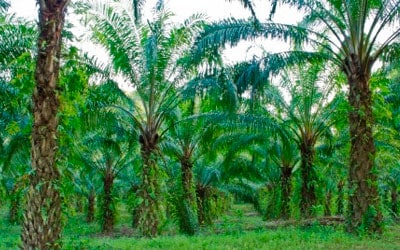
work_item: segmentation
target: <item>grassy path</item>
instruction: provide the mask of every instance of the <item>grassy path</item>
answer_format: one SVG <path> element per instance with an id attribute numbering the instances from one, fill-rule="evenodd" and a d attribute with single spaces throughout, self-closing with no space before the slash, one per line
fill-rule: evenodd
<path id="1" fill-rule="evenodd" d="M 108 237 L 97 234 L 100 228 L 97 224 L 88 225 L 82 222 L 83 216 L 75 216 L 69 219 L 64 231 L 64 249 L 102 249 L 106 250 L 129 249 L 171 249 L 175 250 L 202 249 L 236 249 L 240 250 L 249 249 L 364 249 L 400 249 L 400 225 L 393 225 L 388 227 L 381 239 L 376 239 L 369 237 L 356 237 L 345 234 L 342 230 L 338 230 L 331 227 L 313 226 L 305 228 L 293 227 L 281 228 L 274 230 L 264 228 L 266 224 L 248 205 L 235 205 L 226 215 L 222 216 L 213 226 L 202 229 L 199 235 L 191 237 L 176 234 L 175 228 L 169 224 L 166 235 L 153 239 L 146 239 L 131 237 L 134 232 L 129 226 L 130 220 L 127 213 L 122 213 L 114 237 Z M 10 225 L 6 222 L 5 211 L 0 209 L 0 249 L 18 249 L 20 228 L 19 226 Z"/>

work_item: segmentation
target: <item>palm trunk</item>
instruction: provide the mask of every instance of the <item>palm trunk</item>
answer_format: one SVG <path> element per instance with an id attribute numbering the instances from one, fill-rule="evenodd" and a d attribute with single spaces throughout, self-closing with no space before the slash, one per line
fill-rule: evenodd
<path id="1" fill-rule="evenodd" d="M 281 201 L 281 218 L 286 219 L 290 218 L 290 198 L 292 186 L 291 188 L 291 182 L 292 168 L 286 166 L 282 166 L 284 167 L 281 167 L 281 188 L 282 192 Z"/>
<path id="2" fill-rule="evenodd" d="M 187 159 L 183 159 L 181 162 L 182 180 L 183 194 L 185 199 L 191 204 L 192 204 L 196 203 L 196 199 L 194 190 L 193 185 L 193 177 L 192 168 L 193 166 L 191 162 Z"/>
<path id="3" fill-rule="evenodd" d="M 197 204 L 198 208 L 198 220 L 200 225 L 209 225 L 213 224 L 213 221 L 215 214 L 213 214 L 212 201 L 213 195 L 213 191 L 211 187 L 199 185 L 196 185 Z"/>
<path id="4" fill-rule="evenodd" d="M 60 175 L 56 166 L 57 136 L 57 129 L 58 125 L 57 114 L 59 103 L 56 91 L 60 65 L 61 37 L 65 16 L 65 11 L 69 0 L 44 0 L 38 1 L 39 9 L 39 26 L 38 49 L 36 68 L 35 75 L 36 84 L 33 96 L 33 114 L 34 120 L 31 141 L 32 146 L 31 157 L 32 174 L 30 176 L 30 182 L 27 194 L 27 201 L 22 232 L 21 236 L 24 249 L 57 249 L 61 248 L 60 240 L 61 228 L 61 200 L 59 192 L 59 183 Z"/>
<path id="5" fill-rule="evenodd" d="M 196 193 L 194 187 L 192 168 L 193 166 L 189 159 L 185 158 L 181 160 L 181 168 L 182 174 L 181 178 L 183 191 L 183 200 L 181 209 L 183 213 L 180 219 L 181 220 L 180 225 L 182 231 L 190 235 L 195 234 L 198 228 L 198 217 L 196 197 Z"/>
<path id="6" fill-rule="evenodd" d="M 301 174 L 302 180 L 301 193 L 300 208 L 302 216 L 306 217 L 310 217 L 312 214 L 312 208 L 316 203 L 315 185 L 316 179 L 315 172 L 313 168 L 313 161 L 315 152 L 314 151 L 312 142 L 305 141 L 300 146 L 302 166 L 301 164 Z"/>
<path id="7" fill-rule="evenodd" d="M 75 208 L 76 212 L 80 213 L 84 212 L 83 211 L 84 206 L 83 208 L 82 196 L 81 195 L 77 195 L 75 198 Z"/>
<path id="8" fill-rule="evenodd" d="M 341 180 L 341 182 L 340 180 L 337 186 L 338 188 L 337 208 L 337 215 L 343 215 L 344 213 L 344 181 Z"/>
<path id="9" fill-rule="evenodd" d="M 200 185 L 196 185 L 197 202 L 198 212 L 198 220 L 201 226 L 206 224 L 206 188 Z"/>
<path id="10" fill-rule="evenodd" d="M 102 232 L 105 233 L 111 233 L 114 227 L 114 220 L 115 218 L 113 208 L 113 202 L 112 191 L 114 179 L 114 175 L 111 168 L 107 168 L 104 178 L 103 182 L 104 188 L 104 194 L 102 206 L 103 206 L 102 217 Z"/>
<path id="11" fill-rule="evenodd" d="M 86 219 L 87 222 L 90 223 L 94 221 L 95 209 L 95 196 L 96 198 L 95 192 L 93 189 L 88 196 L 88 203 Z"/>
<path id="12" fill-rule="evenodd" d="M 326 192 L 326 197 L 324 205 L 324 215 L 327 216 L 331 216 L 332 214 L 331 209 L 332 197 L 332 193 L 329 191 Z"/>
<path id="13" fill-rule="evenodd" d="M 398 196 L 397 187 L 396 185 L 392 187 L 391 192 L 391 207 L 394 219 L 399 217 L 398 212 Z"/>
<path id="14" fill-rule="evenodd" d="M 157 158 L 156 154 L 158 139 L 158 133 L 148 133 L 140 136 L 141 150 L 141 154 L 143 162 L 142 175 L 142 183 L 138 191 L 138 195 L 142 200 L 142 201 L 136 211 L 138 218 L 138 229 L 145 237 L 154 237 L 158 235 L 159 225 L 161 221 L 164 211 L 162 211 L 162 203 L 161 190 L 159 180 L 159 171 L 157 164 Z"/>
<path id="15" fill-rule="evenodd" d="M 132 217 L 132 221 L 131 225 L 133 228 L 137 228 L 138 226 L 139 217 L 137 216 L 139 215 L 137 211 L 138 211 L 138 207 L 133 207 L 131 213 Z M 140 186 L 134 185 L 132 185 L 130 191 L 132 195 L 137 195 L 139 190 Z"/>
<path id="16" fill-rule="evenodd" d="M 18 214 L 20 207 L 20 194 L 18 189 L 18 185 L 14 185 L 10 195 L 10 204 L 9 217 L 9 221 L 11 224 L 15 224 L 19 222 Z"/>
<path id="17" fill-rule="evenodd" d="M 355 232 L 361 229 L 371 233 L 380 233 L 382 230 L 382 213 L 379 205 L 380 201 L 378 193 L 376 171 L 374 167 L 375 151 L 376 153 L 372 130 L 373 124 L 372 105 L 371 92 L 369 88 L 369 76 L 362 72 L 360 74 L 357 58 L 353 58 L 349 64 L 354 73 L 348 74 L 349 92 L 349 102 L 352 109 L 349 113 L 351 144 L 349 175 L 349 203 L 348 232 Z"/>

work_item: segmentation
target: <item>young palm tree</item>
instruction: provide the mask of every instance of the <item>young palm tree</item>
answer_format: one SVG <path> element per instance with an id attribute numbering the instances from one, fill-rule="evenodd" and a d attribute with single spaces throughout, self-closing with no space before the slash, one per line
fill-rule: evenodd
<path id="1" fill-rule="evenodd" d="M 123 103 L 124 99 L 120 99 L 123 94 L 117 86 L 115 82 L 109 81 L 100 85 L 91 86 L 87 90 L 85 101 L 78 113 L 79 117 L 79 125 L 70 131 L 70 136 L 74 138 L 74 149 L 65 152 L 70 153 L 69 158 L 81 164 L 79 168 L 75 167 L 70 169 L 75 173 L 81 173 L 81 178 L 74 178 L 83 184 L 87 184 L 87 187 L 81 187 L 80 190 L 84 191 L 88 199 L 88 212 L 92 213 L 94 206 L 95 191 L 100 188 L 95 186 L 95 179 L 100 179 L 103 187 L 100 202 L 102 232 L 107 233 L 111 233 L 114 227 L 115 221 L 115 217 L 114 184 L 119 176 L 132 162 L 134 143 L 132 131 L 125 121 L 119 120 L 115 113 L 107 110 L 110 105 L 118 105 Z M 88 218 L 89 222 L 93 218 L 92 214 Z"/>
<path id="2" fill-rule="evenodd" d="M 193 16 L 179 26 L 173 26 L 169 21 L 170 13 L 165 10 L 161 2 L 156 6 L 154 14 L 156 20 L 143 23 L 135 17 L 137 0 L 123 5 L 94 5 L 92 15 L 94 40 L 100 44 L 109 52 L 115 72 L 120 75 L 135 89 L 130 106 L 126 108 L 118 107 L 129 119 L 139 134 L 139 142 L 141 146 L 141 156 L 143 163 L 141 176 L 142 182 L 137 194 L 141 198 L 136 212 L 139 219 L 138 226 L 144 236 L 154 236 L 158 234 L 160 224 L 164 215 L 162 202 L 161 187 L 162 180 L 158 160 L 159 153 L 160 131 L 168 115 L 177 105 L 179 92 L 175 89 L 181 86 L 186 77 L 190 72 L 180 65 L 180 60 L 186 53 L 187 48 L 192 44 L 194 36 L 201 28 L 203 22 L 201 16 Z"/>
<path id="3" fill-rule="evenodd" d="M 112 129 L 113 133 L 96 130 L 95 134 L 88 133 L 82 142 L 85 147 L 78 147 L 82 149 L 81 156 L 83 161 L 88 168 L 95 169 L 101 176 L 103 184 L 103 192 L 101 198 L 102 228 L 102 232 L 109 233 L 113 230 L 115 222 L 115 204 L 113 192 L 114 184 L 115 181 L 121 171 L 130 165 L 130 158 L 132 154 L 129 141 L 126 141 L 126 135 L 117 127 L 108 125 L 108 129 Z M 91 194 L 89 193 L 89 199 Z"/>
<path id="4" fill-rule="evenodd" d="M 288 127 L 284 123 L 279 127 L 281 128 L 278 132 L 277 140 L 272 144 L 271 149 L 271 160 L 279 167 L 280 171 L 280 177 L 281 199 L 281 206 L 280 217 L 286 219 L 290 218 L 291 213 L 290 208 L 290 198 L 292 194 L 292 176 L 295 169 L 299 162 L 298 152 L 296 146 L 296 145 L 293 141 L 293 137 L 291 129 L 284 129 Z"/>
<path id="5" fill-rule="evenodd" d="M 207 126 L 197 120 L 189 119 L 185 121 L 182 117 L 179 116 L 175 118 L 178 122 L 172 125 L 168 132 L 168 139 L 162 143 L 162 150 L 165 154 L 169 155 L 179 162 L 180 166 L 180 183 L 177 183 L 178 189 L 178 195 L 175 194 L 176 211 L 180 228 L 182 232 L 191 235 L 195 234 L 198 229 L 197 200 L 195 190 L 193 169 L 199 150 L 201 137 L 205 132 L 201 130 L 206 130 Z M 189 105 L 189 109 L 193 108 L 194 105 Z"/>
<path id="6" fill-rule="evenodd" d="M 290 94 L 291 100 L 289 104 L 282 104 L 285 110 L 283 115 L 288 117 L 283 119 L 288 121 L 287 127 L 291 129 L 294 136 L 293 138 L 299 150 L 301 158 L 301 177 L 302 177 L 300 206 L 302 215 L 309 217 L 312 211 L 312 207 L 316 204 L 316 187 L 318 182 L 317 171 L 314 166 L 315 156 L 315 148 L 319 139 L 324 136 L 329 136 L 330 128 L 333 124 L 332 118 L 337 106 L 335 99 L 329 100 L 334 93 L 335 88 L 335 83 L 327 83 L 321 71 L 321 65 L 315 65 L 310 67 L 305 71 L 300 71 L 298 76 L 284 80 Z M 322 88 L 318 84 L 323 86 Z"/>

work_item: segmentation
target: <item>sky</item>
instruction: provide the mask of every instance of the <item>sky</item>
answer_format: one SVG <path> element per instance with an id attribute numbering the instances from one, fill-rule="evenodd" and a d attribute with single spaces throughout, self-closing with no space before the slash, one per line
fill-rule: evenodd
<path id="1" fill-rule="evenodd" d="M 217 0 L 166 0 L 166 5 L 169 10 L 174 13 L 177 21 L 180 21 L 195 13 L 202 13 L 207 15 L 211 21 L 232 17 L 239 18 L 245 18 L 250 16 L 249 10 L 244 9 L 242 5 L 237 1 Z M 288 45 L 278 41 L 265 41 L 257 40 L 253 42 L 241 42 L 236 48 L 228 49 L 224 52 L 225 61 L 232 62 L 248 59 L 261 53 L 260 45 L 261 46 L 268 51 L 275 52 L 284 51 L 289 49 Z M 36 20 L 38 14 L 37 13 L 36 0 L 11 0 L 11 7 L 9 11 L 14 13 L 18 16 L 31 20 Z M 300 17 L 295 10 L 287 9 L 280 9 L 274 20 L 275 22 L 288 23 L 294 24 L 299 21 Z M 264 0 L 252 0 L 256 5 L 256 13 L 259 18 L 264 19 L 267 17 L 269 8 L 268 1 Z M 150 9 L 154 4 L 155 0 L 148 0 L 147 9 Z M 79 29 L 76 33 L 83 33 Z"/>

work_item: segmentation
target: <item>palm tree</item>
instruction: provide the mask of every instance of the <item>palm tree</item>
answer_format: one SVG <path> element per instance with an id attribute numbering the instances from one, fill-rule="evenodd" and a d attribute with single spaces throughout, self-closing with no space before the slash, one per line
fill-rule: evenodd
<path id="1" fill-rule="evenodd" d="M 97 196 L 97 185 L 100 181 L 98 177 L 97 169 L 88 167 L 89 168 L 84 168 L 80 171 L 72 172 L 72 176 L 76 193 L 83 196 L 87 199 L 86 214 L 86 221 L 91 224 L 95 218 L 95 203 Z M 74 163 L 78 164 L 84 165 L 80 160 L 75 160 Z M 105 221 L 104 217 L 101 221 Z M 111 229 L 107 229 L 106 231 Z"/>
<path id="2" fill-rule="evenodd" d="M 133 1 L 123 6 L 109 5 L 99 5 L 93 7 L 94 11 L 91 16 L 94 22 L 92 28 L 95 41 L 102 45 L 109 53 L 116 73 L 121 75 L 135 90 L 129 107 L 117 107 L 130 121 L 139 134 L 139 142 L 141 146 L 141 156 L 143 163 L 141 176 L 142 182 L 137 194 L 141 198 L 136 210 L 139 219 L 138 226 L 144 236 L 154 236 L 158 234 L 160 224 L 164 214 L 162 203 L 160 169 L 157 163 L 159 155 L 159 145 L 161 134 L 161 130 L 168 115 L 177 106 L 179 93 L 176 88 L 180 86 L 190 72 L 180 65 L 180 60 L 186 53 L 187 49 L 193 41 L 194 35 L 201 29 L 203 21 L 201 16 L 193 16 L 179 26 L 172 26 L 169 22 L 170 13 L 165 10 L 161 1 L 155 8 L 155 20 L 146 24 L 137 19 L 134 15 L 138 1 Z"/>
<path id="3" fill-rule="evenodd" d="M 35 75 L 36 86 L 33 95 L 33 99 L 34 105 L 33 110 L 34 122 L 32 132 L 32 151 L 31 155 L 32 159 L 32 173 L 30 177 L 30 184 L 27 196 L 27 204 L 24 219 L 22 234 L 23 249 L 39 248 L 42 249 L 58 249 L 62 246 L 60 245 L 61 221 L 61 199 L 58 188 L 60 175 L 56 166 L 57 134 L 58 120 L 57 122 L 58 101 L 56 90 L 61 56 L 60 54 L 62 41 L 61 36 L 63 28 L 66 8 L 70 0 L 46 0 L 38 2 L 39 8 L 39 25 L 38 50 Z"/>
<path id="4" fill-rule="evenodd" d="M 315 156 L 315 148 L 320 137 L 327 136 L 329 137 L 330 129 L 334 122 L 331 118 L 335 111 L 337 106 L 337 102 L 329 100 L 335 89 L 335 84 L 327 82 L 323 77 L 321 69 L 322 65 L 312 65 L 304 71 L 300 71 L 298 76 L 294 79 L 289 77 L 284 84 L 288 87 L 291 99 L 290 104 L 281 103 L 285 110 L 283 116 L 287 116 L 287 118 L 282 118 L 288 121 L 287 125 L 283 125 L 289 127 L 294 135 L 293 139 L 297 145 L 301 158 L 301 175 L 302 179 L 301 190 L 301 199 L 300 206 L 302 215 L 307 217 L 311 215 L 311 210 L 312 206 L 316 205 L 316 188 L 318 180 L 317 176 L 317 172 L 314 166 Z M 324 86 L 319 88 L 318 84 Z"/>
<path id="5" fill-rule="evenodd" d="M 280 177 L 281 199 L 281 206 L 280 217 L 286 219 L 290 218 L 290 199 L 292 192 L 292 176 L 300 160 L 298 156 L 296 145 L 293 141 L 293 136 L 290 129 L 286 129 L 285 123 L 283 123 L 278 131 L 277 136 L 277 140 L 272 144 L 271 149 L 271 160 L 279 167 L 280 171 Z"/>
<path id="6" fill-rule="evenodd" d="M 101 199 L 102 225 L 102 232 L 107 233 L 112 232 L 115 222 L 114 208 L 115 204 L 113 197 L 113 189 L 115 180 L 121 171 L 130 165 L 131 150 L 129 141 L 126 143 L 126 134 L 125 136 L 119 127 L 107 126 L 114 133 L 97 131 L 95 134 L 88 133 L 88 135 L 84 138 L 82 143 L 88 147 L 78 147 L 83 149 L 81 153 L 82 160 L 88 168 L 94 169 L 101 175 L 103 184 L 103 191 Z M 91 194 L 89 193 L 89 199 Z"/>
<path id="7" fill-rule="evenodd" d="M 84 190 L 88 199 L 88 212 L 92 213 L 94 206 L 95 190 L 99 188 L 94 187 L 96 177 L 101 180 L 103 186 L 101 195 L 100 204 L 102 232 L 107 233 L 111 233 L 114 227 L 115 219 L 114 183 L 121 173 L 131 165 L 134 152 L 134 144 L 132 131 L 125 121 L 119 120 L 115 113 L 107 110 L 110 105 L 122 105 L 126 99 L 120 99 L 125 96 L 114 82 L 110 80 L 105 83 L 89 87 L 88 88 L 85 101 L 78 113 L 79 119 L 79 123 L 74 130 L 71 129 L 69 136 L 73 137 L 75 147 L 71 150 L 67 151 L 72 159 L 76 158 L 76 161 L 82 164 L 80 167 L 71 170 L 75 173 L 81 173 L 81 181 L 88 185 L 88 189 Z M 92 220 L 92 215 L 88 215 L 88 220 Z"/>
<path id="8" fill-rule="evenodd" d="M 178 161 L 180 165 L 180 183 L 176 185 L 179 187 L 178 195 L 176 195 L 176 207 L 178 220 L 181 231 L 187 234 L 191 235 L 195 234 L 198 229 L 197 206 L 197 200 L 195 190 L 193 169 L 196 156 L 199 152 L 198 148 L 201 138 L 204 133 L 200 130 L 204 124 L 192 119 L 193 120 L 182 120 L 182 117 L 176 117 L 178 123 L 172 125 L 172 126 L 169 130 L 169 136 L 167 140 L 162 143 L 162 150 L 165 154 L 170 155 Z M 193 109 L 194 104 L 189 106 L 189 109 Z"/>

